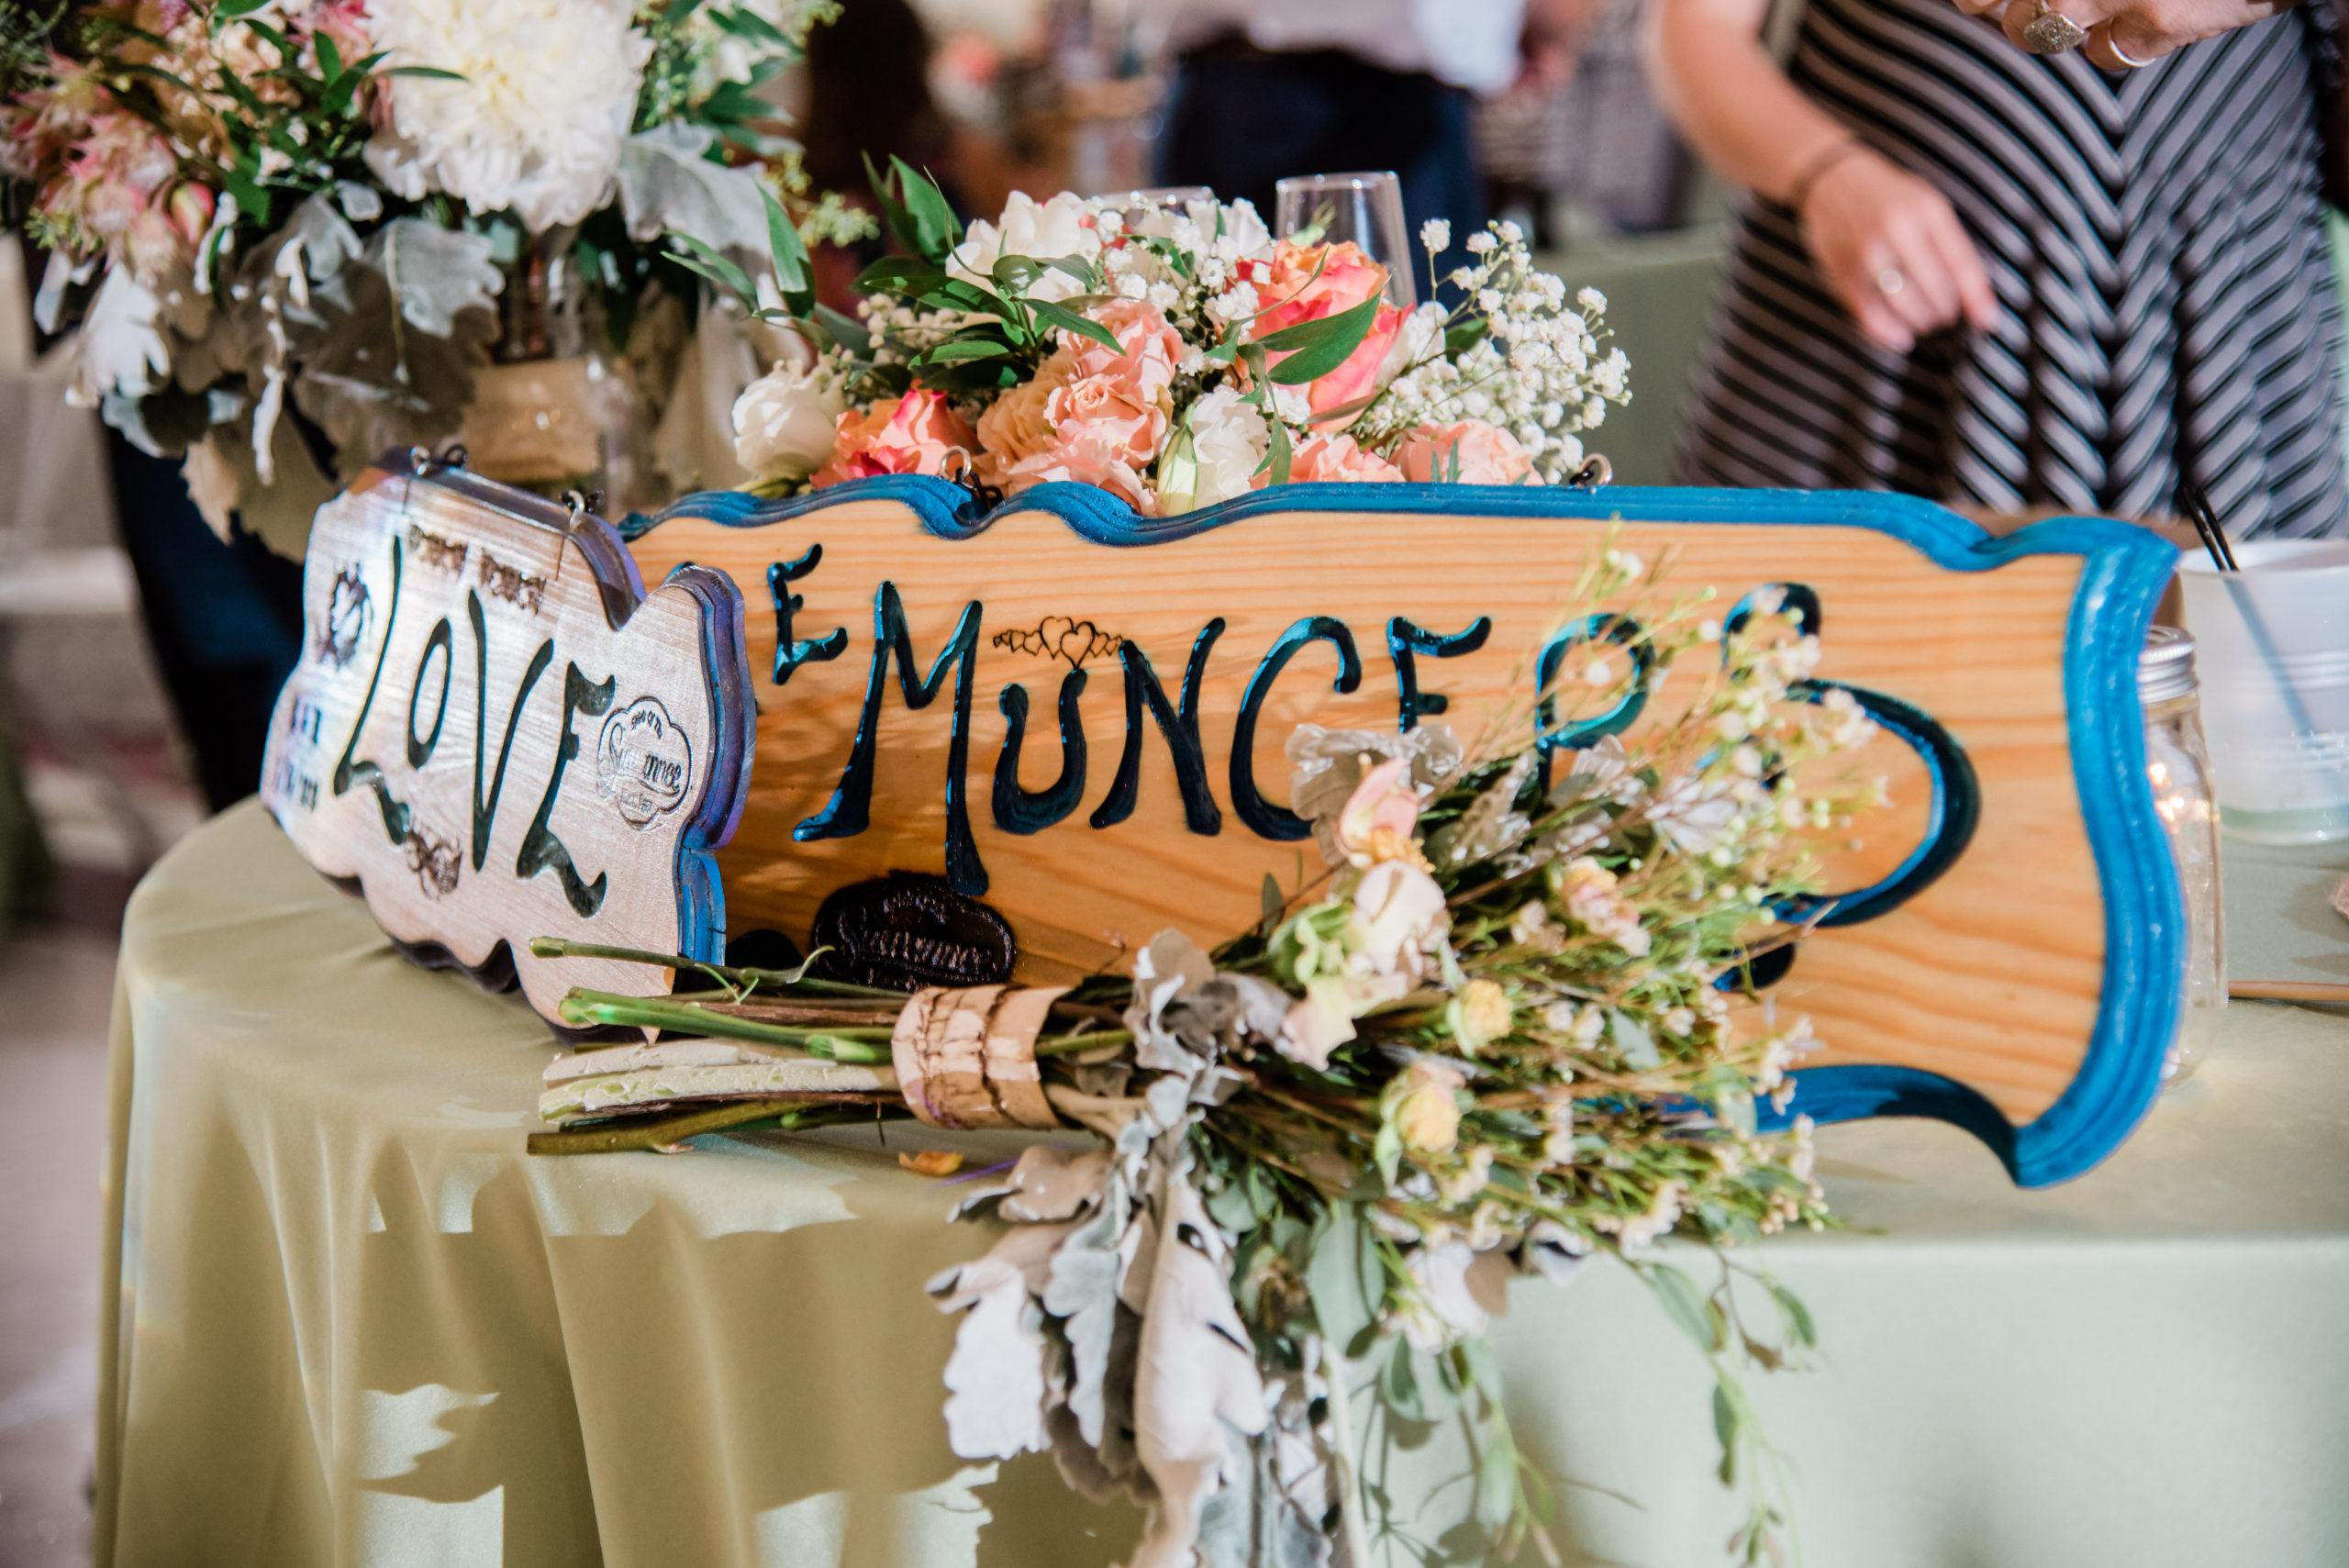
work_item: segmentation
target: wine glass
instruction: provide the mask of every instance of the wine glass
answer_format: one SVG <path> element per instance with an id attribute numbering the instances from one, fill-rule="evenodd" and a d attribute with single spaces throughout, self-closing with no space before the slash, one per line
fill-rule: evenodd
<path id="1" fill-rule="evenodd" d="M 1359 172 L 1297 176 L 1277 181 L 1276 235 L 1304 243 L 1331 243 L 1350 240 L 1387 270 L 1386 294 L 1390 302 L 1407 311 L 1416 305 L 1415 265 L 1407 233 L 1398 178 L 1394 172 Z"/>
<path id="2" fill-rule="evenodd" d="M 1216 195 L 1212 188 L 1205 185 L 1180 185 L 1102 193 L 1092 199 L 1107 204 L 1114 204 L 1129 210 L 1137 209 L 1163 211 L 1178 215 L 1185 214 L 1193 203 L 1215 203 Z"/>

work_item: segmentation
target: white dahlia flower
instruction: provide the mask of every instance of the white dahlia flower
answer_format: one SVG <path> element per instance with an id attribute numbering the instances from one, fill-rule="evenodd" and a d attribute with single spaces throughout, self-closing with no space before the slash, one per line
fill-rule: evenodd
<path id="1" fill-rule="evenodd" d="M 533 232 L 582 220 L 610 198 L 623 139 L 629 130 L 651 41 L 631 27 L 627 0 L 371 0 L 368 17 L 377 48 L 389 51 L 389 64 L 431 66 L 459 73 L 462 80 L 412 76 L 387 78 L 389 122 L 367 149 L 367 163 L 389 189 L 411 200 L 439 189 L 463 201 L 475 214 L 512 209 Z"/>

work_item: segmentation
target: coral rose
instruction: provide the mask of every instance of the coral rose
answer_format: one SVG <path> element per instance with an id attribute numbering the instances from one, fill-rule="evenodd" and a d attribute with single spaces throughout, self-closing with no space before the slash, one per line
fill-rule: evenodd
<path id="1" fill-rule="evenodd" d="M 1009 490 L 1011 468 L 1025 460 L 1053 449 L 1059 436 L 1048 411 L 1051 397 L 1075 374 L 1074 358 L 1064 349 L 1048 357 L 1040 366 L 1034 378 L 1000 395 L 979 417 L 975 433 L 982 449 L 976 460 L 977 472 L 985 484 Z"/>
<path id="2" fill-rule="evenodd" d="M 1308 248 L 1285 240 L 1276 247 L 1269 281 L 1257 288 L 1260 298 L 1275 302 L 1252 323 L 1249 336 L 1260 339 L 1286 328 L 1343 313 L 1383 293 L 1388 279 L 1387 268 L 1369 259 L 1353 241 Z M 1381 371 L 1406 322 L 1406 313 L 1392 305 L 1378 309 L 1364 339 L 1344 362 L 1305 387 L 1308 406 L 1316 416 L 1364 399 L 1376 390 Z M 1286 355 L 1273 355 L 1270 363 L 1277 365 Z"/>
<path id="3" fill-rule="evenodd" d="M 1472 484 L 1515 484 L 1526 483 L 1532 471 L 1531 460 L 1511 434 L 1482 420 L 1470 419 L 1442 427 L 1422 425 L 1408 432 L 1395 452 L 1395 461 L 1404 478 L 1413 482 L 1450 481 Z"/>
<path id="4" fill-rule="evenodd" d="M 943 393 L 916 390 L 893 400 L 880 401 L 862 415 L 851 409 L 839 417 L 834 454 L 811 478 L 812 487 L 822 488 L 853 479 L 890 474 L 941 474 L 948 453 L 960 448 L 967 455 L 975 449 L 977 438 L 968 424 L 952 410 Z"/>
<path id="5" fill-rule="evenodd" d="M 1297 447 L 1291 461 L 1290 476 L 1291 482 L 1387 483 L 1402 481 L 1403 474 L 1394 464 L 1374 453 L 1363 450 L 1351 435 L 1315 435 Z"/>
<path id="6" fill-rule="evenodd" d="M 1134 467 L 1123 460 L 1121 452 L 1079 439 L 1026 459 L 1007 471 L 1005 489 L 1012 495 L 1043 483 L 1072 482 L 1092 485 L 1117 494 L 1140 512 L 1150 512 L 1155 498 Z"/>
<path id="7" fill-rule="evenodd" d="M 1118 300 L 1097 307 L 1089 315 L 1119 342 L 1115 350 L 1090 338 L 1063 331 L 1060 348 L 1042 363 L 1035 379 L 1003 395 L 980 418 L 977 434 L 983 447 L 977 464 L 981 479 L 1013 495 L 1041 483 L 1072 480 L 1108 488 L 1145 510 L 1153 498 L 1142 477 L 1164 448 L 1171 426 L 1172 384 L 1184 348 L 1179 335 L 1157 308 L 1143 301 Z"/>
<path id="8" fill-rule="evenodd" d="M 1182 338 L 1157 307 L 1144 301 L 1119 299 L 1095 307 L 1086 315 L 1118 339 L 1121 349 L 1115 352 L 1093 339 L 1062 331 L 1060 339 L 1081 376 L 1109 376 L 1136 401 L 1164 404 L 1171 399 L 1171 386 L 1186 349 Z"/>

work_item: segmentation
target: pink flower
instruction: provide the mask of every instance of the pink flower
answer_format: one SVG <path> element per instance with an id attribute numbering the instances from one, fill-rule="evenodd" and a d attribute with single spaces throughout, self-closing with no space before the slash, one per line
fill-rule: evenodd
<path id="1" fill-rule="evenodd" d="M 165 209 L 173 228 L 192 250 L 209 228 L 216 208 L 214 193 L 203 184 L 188 181 L 173 189 Z"/>
<path id="2" fill-rule="evenodd" d="M 970 427 L 948 405 L 945 394 L 915 390 L 893 400 L 877 402 L 866 412 L 845 411 L 839 417 L 837 444 L 832 458 L 812 476 L 811 487 L 820 488 L 858 478 L 907 473 L 941 474 L 948 453 L 960 449 L 967 456 L 975 449 L 976 438 Z"/>
<path id="3" fill-rule="evenodd" d="M 1121 346 L 1116 353 L 1096 339 L 1063 331 L 1059 339 L 1073 358 L 1077 376 L 1110 376 L 1135 403 L 1168 403 L 1176 368 L 1186 350 L 1182 339 L 1158 308 L 1144 301 L 1119 299 L 1089 309 L 1087 317 L 1110 331 Z"/>
<path id="4" fill-rule="evenodd" d="M 1395 461 L 1406 479 L 1418 483 L 1450 481 L 1472 484 L 1515 484 L 1526 482 L 1531 472 L 1531 461 L 1512 435 L 1482 420 L 1470 419 L 1442 427 L 1421 425 L 1408 432 L 1395 452 Z"/>
<path id="5" fill-rule="evenodd" d="M 1411 759 L 1404 757 L 1383 762 L 1364 774 L 1341 811 L 1335 824 L 1335 839 L 1352 864 L 1364 868 L 1391 859 L 1425 866 L 1414 836 L 1420 810 L 1420 798 L 1410 779 Z"/>
<path id="6" fill-rule="evenodd" d="M 1074 481 L 1108 488 L 1145 510 L 1152 497 L 1142 478 L 1165 444 L 1171 425 L 1171 386 L 1184 345 L 1158 308 L 1141 301 L 1119 300 L 1096 307 L 1089 315 L 1119 339 L 1119 350 L 1071 332 L 1060 334 L 1061 347 L 1041 365 L 1035 379 L 1001 395 L 979 418 L 977 469 L 983 480 L 1013 494 L 1049 481 Z"/>
<path id="7" fill-rule="evenodd" d="M 977 471 L 984 483 L 1009 490 L 1011 467 L 1030 458 L 1052 450 L 1058 441 L 1058 432 L 1048 412 L 1051 397 L 1076 373 L 1073 356 L 1064 348 L 1045 359 L 1031 380 L 1003 393 L 978 417 L 975 434 L 981 448 L 976 459 Z"/>
<path id="8" fill-rule="evenodd" d="M 1362 450 L 1352 436 L 1341 434 L 1314 435 L 1297 449 L 1291 461 L 1290 476 L 1291 482 L 1387 483 L 1402 481 L 1403 474 L 1391 462 Z"/>
<path id="9" fill-rule="evenodd" d="M 1148 513 L 1154 502 L 1153 493 L 1144 484 L 1139 473 L 1117 451 L 1079 438 L 1029 458 L 1008 469 L 1004 488 L 1012 495 L 1044 483 L 1071 482 L 1088 484 L 1118 494 L 1139 512 Z"/>
<path id="10" fill-rule="evenodd" d="M 1344 313 L 1382 294 L 1388 279 L 1387 268 L 1369 259 L 1353 241 L 1308 248 L 1284 241 L 1276 247 L 1269 281 L 1258 286 L 1259 297 L 1275 302 L 1251 326 L 1250 336 L 1259 339 L 1289 327 Z M 1305 387 L 1308 406 L 1316 416 L 1361 401 L 1376 390 L 1378 373 L 1406 319 L 1406 313 L 1390 304 L 1377 310 L 1364 339 L 1343 363 Z M 1286 355 L 1274 354 L 1269 362 L 1276 366 Z"/>

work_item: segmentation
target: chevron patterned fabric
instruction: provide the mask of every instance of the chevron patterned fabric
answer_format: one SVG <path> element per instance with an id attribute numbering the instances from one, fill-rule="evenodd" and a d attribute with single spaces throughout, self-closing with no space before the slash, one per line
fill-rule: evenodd
<path id="1" fill-rule="evenodd" d="M 1680 458 L 1688 484 L 1887 489 L 2010 510 L 2043 506 L 2128 516 L 2170 513 L 2181 477 L 2199 481 L 2238 536 L 2334 534 L 2347 518 L 2335 356 L 2341 312 L 2322 222 L 2313 62 L 2324 6 L 2312 6 L 2183 50 L 2136 72 L 2109 77 L 2078 56 L 2032 58 L 1943 0 L 1811 0 L 1788 72 L 1794 82 L 1870 145 L 1949 195 L 1975 240 L 2003 307 L 1992 331 L 1945 330 L 1902 355 L 1869 344 L 1819 279 L 1788 208 L 1756 198 L 1747 204 Z"/>

